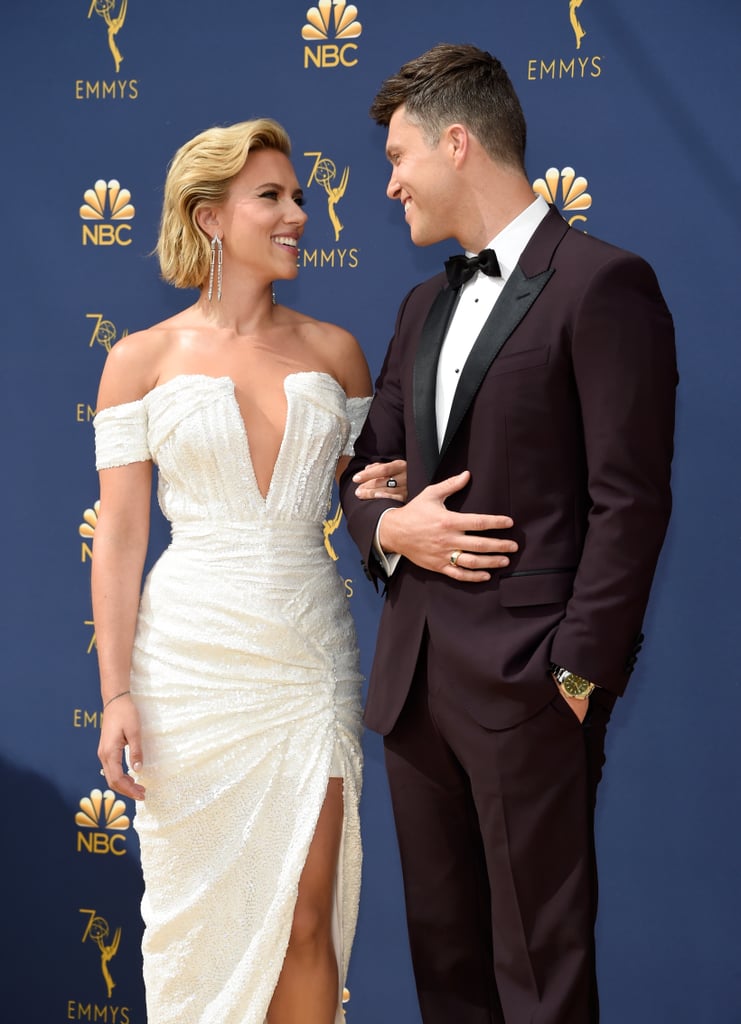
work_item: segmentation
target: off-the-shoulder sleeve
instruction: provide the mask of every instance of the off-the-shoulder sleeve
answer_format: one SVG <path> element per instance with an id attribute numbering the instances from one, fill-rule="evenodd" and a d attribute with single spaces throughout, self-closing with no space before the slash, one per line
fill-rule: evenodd
<path id="1" fill-rule="evenodd" d="M 352 397 L 347 399 L 346 407 L 348 416 L 350 423 L 350 431 L 347 443 L 342 454 L 352 456 L 354 453 L 354 444 L 361 430 L 367 416 L 372 401 L 372 397 Z"/>
<path id="2" fill-rule="evenodd" d="M 100 470 L 122 466 L 151 459 L 147 438 L 147 412 L 143 401 L 140 400 L 107 408 L 98 413 L 94 419 L 96 458 L 96 469 Z"/>

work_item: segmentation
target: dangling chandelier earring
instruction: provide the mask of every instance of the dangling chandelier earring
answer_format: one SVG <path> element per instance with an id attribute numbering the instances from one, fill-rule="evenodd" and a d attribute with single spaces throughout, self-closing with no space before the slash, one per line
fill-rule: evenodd
<path id="1" fill-rule="evenodd" d="M 211 248 L 210 267 L 208 291 L 208 300 L 212 300 L 213 293 L 214 275 L 216 278 L 217 301 L 221 301 L 222 295 L 222 277 L 223 255 L 223 248 L 221 240 L 218 235 L 214 235 L 211 241 Z"/>

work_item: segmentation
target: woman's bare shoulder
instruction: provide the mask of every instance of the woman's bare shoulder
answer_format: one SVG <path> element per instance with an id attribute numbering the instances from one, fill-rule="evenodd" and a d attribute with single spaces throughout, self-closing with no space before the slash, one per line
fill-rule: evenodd
<path id="1" fill-rule="evenodd" d="M 321 359 L 328 364 L 333 375 L 343 387 L 348 396 L 365 396 L 373 393 L 367 362 L 362 349 L 354 335 L 346 329 L 336 324 L 308 317 L 303 317 L 303 327 L 307 337 Z"/>
<path id="2" fill-rule="evenodd" d="M 110 406 L 139 400 L 156 386 L 162 363 L 178 336 L 174 317 L 146 329 L 126 335 L 114 345 L 107 357 L 101 378 L 97 403 L 97 411 Z"/>

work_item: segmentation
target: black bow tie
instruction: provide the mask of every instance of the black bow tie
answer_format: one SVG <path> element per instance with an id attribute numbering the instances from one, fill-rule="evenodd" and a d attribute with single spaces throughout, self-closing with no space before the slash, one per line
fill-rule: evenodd
<path id="1" fill-rule="evenodd" d="M 495 252 L 490 249 L 484 249 L 478 255 L 470 257 L 463 255 L 455 255 L 445 261 L 445 269 L 450 287 L 456 290 L 473 277 L 478 270 L 489 276 L 501 277 L 500 267 Z"/>

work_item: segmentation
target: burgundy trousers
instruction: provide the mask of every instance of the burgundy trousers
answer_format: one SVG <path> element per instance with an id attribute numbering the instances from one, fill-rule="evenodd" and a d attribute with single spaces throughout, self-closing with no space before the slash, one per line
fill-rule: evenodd
<path id="1" fill-rule="evenodd" d="M 596 1024 L 599 1016 L 595 971 L 594 938 L 597 892 L 592 813 L 602 766 L 605 733 L 614 699 L 602 690 L 594 692 L 585 724 L 581 724 L 554 685 L 554 699 L 534 716 L 507 730 L 490 730 L 473 720 L 462 705 L 463 682 L 436 662 L 433 642 L 427 638 L 408 699 L 394 728 L 385 739 L 386 762 L 401 856 L 410 946 L 423 1024 Z"/>

